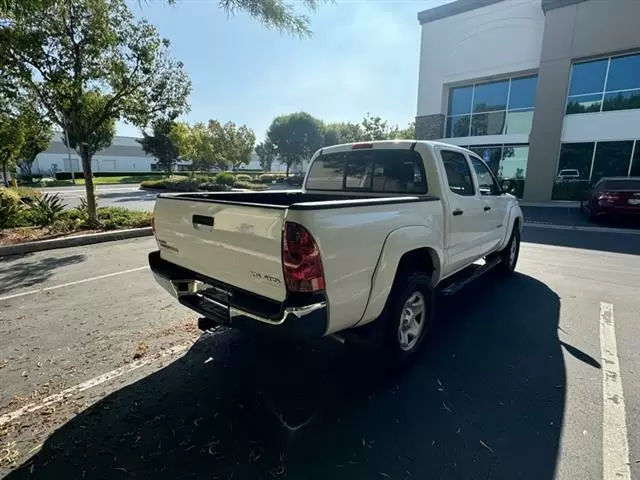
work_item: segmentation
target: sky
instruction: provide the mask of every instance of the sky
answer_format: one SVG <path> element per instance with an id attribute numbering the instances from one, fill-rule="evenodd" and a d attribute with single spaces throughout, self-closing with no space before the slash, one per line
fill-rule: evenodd
<path id="1" fill-rule="evenodd" d="M 337 0 L 311 13 L 313 37 L 300 39 L 268 29 L 242 12 L 229 18 L 217 7 L 218 0 L 178 0 L 175 6 L 166 5 L 162 0 L 150 0 L 130 3 L 136 14 L 146 18 L 156 26 L 162 36 L 170 39 L 173 56 L 184 63 L 194 86 L 189 101 L 192 110 L 181 119 L 189 123 L 214 119 L 244 124 L 253 129 L 259 142 L 263 139 L 267 128 L 275 116 L 303 110 L 326 122 L 360 121 L 367 112 L 404 127 L 414 119 L 416 108 L 420 39 L 420 27 L 416 13 L 451 0 Z M 119 122 L 116 134 L 126 136 L 140 136 L 137 128 Z"/>

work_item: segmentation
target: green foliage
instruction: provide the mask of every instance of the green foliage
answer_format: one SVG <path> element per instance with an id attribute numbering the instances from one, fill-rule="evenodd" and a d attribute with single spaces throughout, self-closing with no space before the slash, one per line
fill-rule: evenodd
<path id="1" fill-rule="evenodd" d="M 159 36 L 157 30 L 148 21 L 136 19 L 124 0 L 69 0 L 62 2 L 42 0 L 26 0 L 26 6 L 20 7 L 20 21 L 6 23 L 0 31 L 2 70 L 17 81 L 19 87 L 40 99 L 50 120 L 68 132 L 70 144 L 79 151 L 87 178 L 86 184 L 90 221 L 96 223 L 95 201 L 91 178 L 91 151 L 104 145 L 112 131 L 115 119 L 123 119 L 134 125 L 143 126 L 159 118 L 174 118 L 187 109 L 186 99 L 191 89 L 191 85 L 181 63 L 173 60 L 169 54 L 169 42 Z M 23 0 L 3 0 L 14 6 Z"/>
<path id="2" fill-rule="evenodd" d="M 270 184 L 271 183 L 275 180 L 276 181 L 283 181 L 286 177 L 288 175 L 283 174 L 270 173 L 266 174 L 263 174 L 258 177 L 258 181 L 262 183 L 266 183 Z"/>
<path id="3" fill-rule="evenodd" d="M 23 209 L 20 203 L 13 203 L 4 201 L 0 201 L 0 229 L 7 228 L 11 228 L 19 225 L 21 214 Z"/>
<path id="4" fill-rule="evenodd" d="M 21 201 L 28 204 L 33 203 L 36 199 L 42 195 L 42 193 L 40 190 L 29 187 L 19 187 L 10 189 L 17 193 Z"/>
<path id="5" fill-rule="evenodd" d="M 34 216 L 36 224 L 43 227 L 52 225 L 60 216 L 65 209 L 65 205 L 60 198 L 58 194 L 47 194 L 37 197 L 30 207 L 30 211 Z"/>
<path id="6" fill-rule="evenodd" d="M 0 188 L 0 204 L 5 206 L 10 205 L 20 205 L 21 201 L 21 198 L 18 190 L 11 188 Z"/>
<path id="7" fill-rule="evenodd" d="M 32 171 L 33 164 L 38 154 L 47 149 L 52 139 L 52 126 L 50 121 L 46 117 L 39 106 L 39 100 L 33 96 L 33 92 L 27 92 L 30 94 L 24 99 L 21 110 L 22 129 L 24 133 L 24 140 L 17 158 L 17 165 L 21 177 L 27 181 L 32 181 L 33 176 Z"/>
<path id="8" fill-rule="evenodd" d="M 23 127 L 21 116 L 17 112 L 11 111 L 0 112 L 0 165 L 3 174 L 5 186 L 9 185 L 8 173 L 15 168 L 17 160 L 25 140 L 25 133 Z"/>
<path id="9" fill-rule="evenodd" d="M 253 177 L 251 175 L 243 174 L 238 174 L 234 176 L 237 181 L 247 182 L 251 182 L 253 181 Z"/>
<path id="10" fill-rule="evenodd" d="M 222 172 L 221 172 L 216 175 L 215 179 L 215 183 L 226 185 L 232 185 L 235 181 L 235 177 L 232 173 Z"/>
<path id="11" fill-rule="evenodd" d="M 178 145 L 173 136 L 176 125 L 175 121 L 164 119 L 159 119 L 152 124 L 152 134 L 150 135 L 144 130 L 142 130 L 142 138 L 135 140 L 142 145 L 143 151 L 147 154 L 157 158 L 159 167 L 169 175 L 173 172 L 173 167 L 177 161 L 180 155 Z"/>
<path id="12" fill-rule="evenodd" d="M 101 227 L 108 230 L 118 229 L 137 228 L 149 227 L 151 224 L 152 213 L 148 212 L 130 210 L 125 208 L 117 207 L 102 207 L 98 209 L 98 214 Z"/>
<path id="13" fill-rule="evenodd" d="M 253 182 L 243 181 L 239 181 L 234 182 L 233 187 L 236 188 L 254 190 L 265 190 L 269 188 L 265 185 Z"/>
<path id="14" fill-rule="evenodd" d="M 267 132 L 267 139 L 274 146 L 275 152 L 279 159 L 285 163 L 288 174 L 291 167 L 308 159 L 324 144 L 324 131 L 322 122 L 304 111 L 292 114 L 279 116 L 274 119 Z"/>
<path id="15" fill-rule="evenodd" d="M 271 170 L 273 162 L 276 158 L 276 154 L 274 145 L 270 141 L 266 140 L 267 141 L 262 142 L 255 147 L 255 151 L 259 158 L 261 168 L 265 171 L 269 172 Z"/>
<path id="16" fill-rule="evenodd" d="M 328 146 L 346 143 L 353 143 L 361 141 L 364 139 L 364 133 L 360 124 L 356 123 L 356 124 L 348 122 L 347 123 L 341 122 L 343 123 L 331 123 L 326 125 L 324 131 L 324 146 Z"/>

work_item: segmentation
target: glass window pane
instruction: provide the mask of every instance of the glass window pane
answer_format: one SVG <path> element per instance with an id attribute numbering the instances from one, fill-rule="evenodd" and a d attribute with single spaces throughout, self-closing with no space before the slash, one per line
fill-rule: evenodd
<path id="1" fill-rule="evenodd" d="M 593 95 L 584 95 L 572 97 L 569 97 L 566 109 L 566 114 L 572 114 L 585 113 L 598 112 L 601 110 L 602 94 L 595 94 Z"/>
<path id="2" fill-rule="evenodd" d="M 447 118 L 446 135 L 447 138 L 456 137 L 469 137 L 470 119 L 472 118 L 468 115 L 463 116 L 456 116 Z"/>
<path id="3" fill-rule="evenodd" d="M 630 109 L 640 109 L 640 90 L 611 93 L 606 94 L 604 100 L 602 111 L 608 111 Z"/>
<path id="4" fill-rule="evenodd" d="M 569 96 L 602 92 L 604 89 L 604 83 L 608 59 L 575 64 L 572 66 L 571 81 L 569 91 Z"/>
<path id="5" fill-rule="evenodd" d="M 502 111 L 503 112 L 495 112 L 479 114 L 474 114 L 472 117 L 471 132 L 471 136 L 494 135 L 500 135 L 504 133 L 506 112 Z"/>
<path id="6" fill-rule="evenodd" d="M 500 160 L 502 156 L 502 145 L 494 146 L 475 146 L 468 148 L 482 158 L 496 176 L 499 176 L 499 170 Z"/>
<path id="7" fill-rule="evenodd" d="M 594 144 L 592 141 L 587 143 L 570 143 L 562 144 L 560 154 L 557 172 L 552 194 L 552 199 L 557 200 L 581 200 L 584 194 L 584 190 L 589 187 L 589 175 L 593 158 Z"/>
<path id="8" fill-rule="evenodd" d="M 471 85 L 467 87 L 463 87 L 450 89 L 449 98 L 448 115 L 457 115 L 471 112 L 471 104 L 473 88 Z"/>
<path id="9" fill-rule="evenodd" d="M 506 129 L 506 134 L 530 134 L 532 126 L 533 114 L 533 110 L 527 110 L 523 111 L 507 112 Z"/>
<path id="10" fill-rule="evenodd" d="M 501 82 L 497 82 L 479 85 L 475 85 L 473 97 L 473 112 L 483 112 L 501 110 L 506 110 L 509 85 L 509 81 L 503 81 Z"/>
<path id="11" fill-rule="evenodd" d="M 499 169 L 498 176 L 501 179 L 524 179 L 526 175 L 527 164 L 529 149 L 528 145 L 505 145 L 503 151 Z"/>
<path id="12" fill-rule="evenodd" d="M 606 89 L 608 91 L 623 90 L 640 88 L 640 55 L 634 55 L 622 57 L 612 58 L 610 64 Z"/>
<path id="13" fill-rule="evenodd" d="M 499 188 L 494 178 L 491 174 L 487 166 L 475 157 L 471 157 L 470 159 L 478 180 L 478 185 L 481 195 L 492 195 L 494 196 L 499 194 Z"/>
<path id="14" fill-rule="evenodd" d="M 306 185 L 306 188 L 310 190 L 342 190 L 346 161 L 346 157 L 343 155 L 327 155 L 319 158 L 311 164 Z"/>
<path id="15" fill-rule="evenodd" d="M 633 162 L 631 167 L 630 176 L 635 177 L 640 177 L 640 141 L 636 141 L 636 146 L 634 154 Z"/>
<path id="16" fill-rule="evenodd" d="M 475 192 L 470 170 L 465 155 L 461 153 L 442 149 L 441 154 L 450 190 L 454 193 L 463 196 L 473 196 Z"/>
<path id="17" fill-rule="evenodd" d="M 510 109 L 533 108 L 534 106 L 537 81 L 537 76 L 529 77 L 524 78 L 512 79 L 509 96 L 509 103 L 508 108 Z"/>
<path id="18" fill-rule="evenodd" d="M 621 141 L 617 142 L 597 142 L 593 168 L 591 178 L 592 183 L 597 181 L 603 177 L 608 177 L 627 176 L 630 162 L 633 145 L 633 141 Z"/>

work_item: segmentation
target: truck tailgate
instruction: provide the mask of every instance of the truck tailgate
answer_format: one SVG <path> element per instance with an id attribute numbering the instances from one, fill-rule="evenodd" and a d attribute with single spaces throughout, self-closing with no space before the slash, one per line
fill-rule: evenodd
<path id="1" fill-rule="evenodd" d="M 287 297 L 281 262 L 281 237 L 286 208 L 263 207 L 252 205 L 232 204 L 165 197 L 157 198 L 154 214 L 155 232 L 162 259 L 222 282 L 273 300 L 282 301 Z"/>

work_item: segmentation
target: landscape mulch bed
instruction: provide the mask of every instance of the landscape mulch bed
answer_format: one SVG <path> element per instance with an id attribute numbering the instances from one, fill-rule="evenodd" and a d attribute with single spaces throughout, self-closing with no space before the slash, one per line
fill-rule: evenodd
<path id="1" fill-rule="evenodd" d="M 57 232 L 45 227 L 20 227 L 0 230 L 0 246 L 12 245 L 22 243 L 39 240 L 45 240 L 64 237 L 75 237 L 75 236 L 108 231 L 104 229 L 84 229 L 68 232 Z"/>

